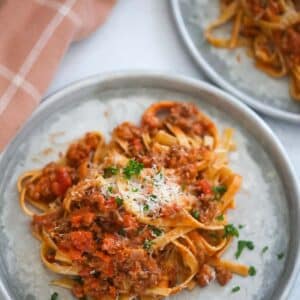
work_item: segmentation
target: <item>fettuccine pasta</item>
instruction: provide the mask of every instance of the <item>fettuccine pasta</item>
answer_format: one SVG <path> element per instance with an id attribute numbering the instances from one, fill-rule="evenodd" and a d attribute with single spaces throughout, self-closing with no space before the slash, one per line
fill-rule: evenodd
<path id="1" fill-rule="evenodd" d="M 250 55 L 255 61 L 255 66 L 270 76 L 277 78 L 289 76 L 290 80 L 290 95 L 296 100 L 300 100 L 300 2 L 295 0 L 220 0 L 220 14 L 217 20 L 211 23 L 205 31 L 205 36 L 208 42 L 216 47 L 233 49 L 239 47 L 246 47 Z M 215 33 L 215 30 L 225 26 L 229 23 L 233 23 L 230 37 L 226 38 L 218 38 Z"/>
<path id="2" fill-rule="evenodd" d="M 111 141 L 107 144 L 100 132 L 90 132 L 69 146 L 67 152 L 56 162 L 50 163 L 41 169 L 24 173 L 19 179 L 20 204 L 25 214 L 32 218 L 31 226 L 34 236 L 41 241 L 40 255 L 43 264 L 50 270 L 62 276 L 52 283 L 70 289 L 74 296 L 81 299 L 159 299 L 199 285 L 203 288 L 215 279 L 222 285 L 226 284 L 234 274 L 247 277 L 249 270 L 247 266 L 222 259 L 222 255 L 230 245 L 235 234 L 233 224 L 228 224 L 226 212 L 235 206 L 234 198 L 241 185 L 241 178 L 228 167 L 228 153 L 236 148 L 232 139 L 233 129 L 226 129 L 220 137 L 214 123 L 192 104 L 168 101 L 152 104 L 144 113 L 139 126 L 126 122 L 113 129 Z"/>

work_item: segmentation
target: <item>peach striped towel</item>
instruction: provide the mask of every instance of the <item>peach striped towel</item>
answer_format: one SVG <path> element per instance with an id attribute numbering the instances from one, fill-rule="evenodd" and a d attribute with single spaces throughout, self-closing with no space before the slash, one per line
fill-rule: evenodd
<path id="1" fill-rule="evenodd" d="M 61 59 L 72 41 L 81 39 L 96 29 L 105 19 L 116 0 L 6 0 L 0 2 L 0 26 L 1 30 L 0 39 L 0 153 L 37 106 L 42 96 L 49 84 Z"/>

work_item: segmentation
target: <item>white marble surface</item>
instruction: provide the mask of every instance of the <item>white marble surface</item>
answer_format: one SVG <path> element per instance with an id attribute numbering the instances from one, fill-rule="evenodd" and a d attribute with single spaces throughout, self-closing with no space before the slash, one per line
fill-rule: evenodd
<path id="1" fill-rule="evenodd" d="M 203 75 L 193 62 L 177 34 L 169 9 L 167 0 L 119 0 L 107 23 L 89 38 L 73 45 L 63 60 L 55 78 L 46 94 L 51 93 L 71 82 L 98 73 L 125 70 L 148 70 L 163 71 L 173 74 L 179 74 L 201 79 Z M 299 126 L 263 117 L 276 133 L 284 145 L 297 172 L 298 177 L 300 177 L 300 157 L 296 149 L 300 149 Z M 289 299 L 295 300 L 300 298 L 300 279 L 299 277 Z"/>

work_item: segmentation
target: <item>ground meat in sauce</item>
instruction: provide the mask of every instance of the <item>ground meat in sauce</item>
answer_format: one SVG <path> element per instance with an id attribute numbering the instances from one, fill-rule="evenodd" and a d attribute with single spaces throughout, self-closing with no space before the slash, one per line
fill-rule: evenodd
<path id="1" fill-rule="evenodd" d="M 126 146 L 126 150 L 130 156 L 137 157 L 141 156 L 145 151 L 145 147 L 142 138 L 142 130 L 134 125 L 128 122 L 125 122 L 120 125 L 114 129 L 113 135 L 119 139 L 128 142 Z"/>
<path id="2" fill-rule="evenodd" d="M 166 118 L 166 122 L 179 127 L 181 129 L 186 133 L 195 135 L 200 136 L 204 135 L 207 125 L 204 121 L 199 118 L 199 115 L 198 110 L 195 105 L 186 103 L 186 104 L 177 105 L 171 108 L 170 113 L 170 115 Z"/>
<path id="3" fill-rule="evenodd" d="M 203 148 L 194 148 L 188 149 L 183 146 L 176 145 L 170 147 L 167 151 L 163 152 L 156 152 L 152 151 L 141 157 L 139 155 L 137 158 L 142 161 L 145 167 L 155 164 L 166 168 L 170 168 L 175 169 L 176 173 L 180 179 L 180 184 L 189 184 L 196 180 L 199 173 L 197 165 L 202 159 L 208 155 L 207 149 Z"/>
<path id="4" fill-rule="evenodd" d="M 165 217 L 171 218 L 179 215 L 182 210 L 182 207 L 175 203 L 172 204 L 163 206 L 160 211 L 160 216 Z"/>
<path id="5" fill-rule="evenodd" d="M 161 270 L 158 268 L 157 263 L 145 250 L 141 249 L 135 249 L 125 248 L 119 255 L 118 260 L 116 260 L 115 265 L 118 271 L 114 280 L 116 282 L 120 281 L 120 279 L 125 280 L 130 286 L 130 291 L 134 293 L 141 293 L 146 288 L 155 286 L 158 284 L 161 274 Z"/>
<path id="6" fill-rule="evenodd" d="M 87 159 L 90 159 L 92 154 L 95 152 L 99 143 L 101 138 L 100 138 L 99 134 L 91 132 L 89 132 L 83 138 L 76 142 L 70 145 L 69 149 L 68 149 L 66 154 L 67 164 L 71 166 L 71 167 L 78 168 L 82 162 L 83 162 Z"/>
<path id="7" fill-rule="evenodd" d="M 162 112 L 158 111 L 155 117 L 151 116 L 144 115 L 143 119 L 142 128 L 146 129 L 146 131 L 150 132 L 150 135 L 153 136 L 157 133 L 157 131 L 165 126 L 165 124 L 170 124 L 178 127 L 188 135 L 193 135 L 202 136 L 207 133 L 211 131 L 213 124 L 201 117 L 197 108 L 194 104 L 190 103 L 175 103 L 169 110 L 165 112 L 166 109 L 162 109 Z"/>
<path id="8" fill-rule="evenodd" d="M 295 28 L 292 27 L 288 29 L 283 33 L 279 33 L 275 36 L 276 40 L 277 43 L 282 52 L 287 56 L 287 62 L 290 68 L 295 64 L 299 64 L 300 62 L 300 31 Z"/>
<path id="9" fill-rule="evenodd" d="M 42 230 L 42 228 L 45 228 L 47 230 L 51 230 L 55 227 L 56 223 L 56 220 L 60 219 L 63 215 L 63 210 L 60 209 L 50 213 L 48 213 L 44 215 L 34 215 L 33 218 L 32 223 L 31 225 L 34 232 L 40 233 Z"/>
<path id="10" fill-rule="evenodd" d="M 201 223 L 207 224 L 213 221 L 218 211 L 218 202 L 219 201 L 214 198 L 215 196 L 212 189 L 212 185 L 206 180 L 204 179 L 200 179 L 202 180 L 198 180 L 194 186 L 194 191 L 197 195 L 198 200 L 193 206 L 193 211 L 195 211 L 199 212 L 199 216 L 198 218 Z"/>
<path id="11" fill-rule="evenodd" d="M 145 288 L 157 286 L 162 273 L 155 260 L 143 247 L 144 240 L 153 238 L 148 225 L 140 225 L 134 216 L 125 211 L 122 207 L 118 207 L 113 199 L 114 205 L 110 204 L 111 197 L 106 198 L 96 190 L 91 189 L 79 194 L 81 207 L 72 206 L 69 215 L 65 216 L 57 212 L 33 217 L 33 227 L 36 232 L 41 232 L 42 227 L 46 230 L 61 251 L 68 254 L 74 264 L 80 266 L 80 275 L 83 283 L 77 284 L 73 287 L 73 294 L 78 297 L 85 295 L 98 299 L 105 295 L 116 296 L 118 290 L 125 290 L 131 293 L 138 294 L 143 292 Z M 54 263 L 55 253 L 49 252 L 46 258 Z M 112 213 L 118 211 L 118 219 L 114 219 Z M 116 234 L 122 229 L 122 234 Z"/>
<path id="12" fill-rule="evenodd" d="M 196 276 L 197 282 L 201 287 L 204 287 L 208 285 L 211 281 L 215 279 L 215 272 L 213 268 L 206 264 L 203 264 L 199 271 L 198 272 Z"/>
<path id="13" fill-rule="evenodd" d="M 151 151 L 147 151 L 144 145 L 141 135 L 141 131 L 133 125 L 129 123 L 124 123 L 117 127 L 114 133 L 117 137 L 128 142 L 127 150 L 130 156 L 143 163 L 144 167 L 150 167 L 154 164 L 168 168 L 172 168 L 176 169 L 179 176 L 184 183 L 190 183 L 198 176 L 198 169 L 196 163 L 200 161 L 209 154 L 206 148 L 195 148 L 187 149 L 186 147 L 178 145 L 171 146 L 168 150 L 163 151 L 163 152 L 157 149 L 152 149 Z"/>
<path id="14" fill-rule="evenodd" d="M 199 221 L 202 223 L 207 224 L 211 222 L 212 222 L 216 215 L 218 207 L 218 203 L 217 205 L 216 201 L 208 200 L 210 201 L 202 201 L 200 206 L 198 210 L 199 212 Z"/>
<path id="15" fill-rule="evenodd" d="M 77 177 L 76 173 L 74 169 L 66 166 L 62 166 L 56 163 L 50 163 L 43 168 L 41 176 L 39 176 L 37 180 L 32 183 L 29 183 L 27 189 L 27 194 L 29 198 L 35 201 L 48 202 L 54 201 L 56 198 L 61 197 L 65 194 L 69 187 L 70 187 L 77 182 Z"/>
<path id="16" fill-rule="evenodd" d="M 216 278 L 219 284 L 222 286 L 226 285 L 232 278 L 232 273 L 229 271 L 225 269 L 220 267 L 216 267 Z"/>
<path id="17" fill-rule="evenodd" d="M 278 15 L 282 14 L 283 10 L 282 6 L 279 2 L 278 0 L 246 0 L 249 9 L 253 15 L 256 19 L 269 19 L 268 17 L 269 13 L 273 15 Z"/>

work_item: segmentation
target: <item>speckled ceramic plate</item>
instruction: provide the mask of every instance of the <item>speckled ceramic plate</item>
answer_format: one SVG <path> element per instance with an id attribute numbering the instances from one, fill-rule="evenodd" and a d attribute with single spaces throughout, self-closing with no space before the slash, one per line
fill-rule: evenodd
<path id="1" fill-rule="evenodd" d="M 236 50 L 232 50 L 215 48 L 206 42 L 203 33 L 204 29 L 219 15 L 219 0 L 170 0 L 171 8 L 177 26 L 180 34 L 191 55 L 209 78 L 222 88 L 231 93 L 258 111 L 271 116 L 294 122 L 300 123 L 300 102 L 294 101 L 289 95 L 287 78 L 279 79 L 275 79 L 268 76 L 255 67 L 252 59 L 246 53 L 245 49 L 241 48 Z M 225 29 L 217 34 L 221 35 L 228 35 Z"/>
<path id="2" fill-rule="evenodd" d="M 295 276 L 298 264 L 299 242 L 299 193 L 293 171 L 280 144 L 271 131 L 260 118 L 243 104 L 227 94 L 203 82 L 156 74 L 132 73 L 94 77 L 75 83 L 51 96 L 43 103 L 9 146 L 3 156 L 0 165 L 0 276 L 1 280 L 0 289 L 3 294 L 0 299 L 47 300 L 54 291 L 58 291 L 62 299 L 72 299 L 70 292 L 48 284 L 56 276 L 44 268 L 39 257 L 39 242 L 32 237 L 29 227 L 30 220 L 23 215 L 19 206 L 16 185 L 17 177 L 26 170 L 37 168 L 58 157 L 58 153 L 65 150 L 68 144 L 88 130 L 101 130 L 108 139 L 112 129 L 121 122 L 127 120 L 138 122 L 144 109 L 153 102 L 163 99 L 171 99 L 194 102 L 215 121 L 219 129 L 230 127 L 235 128 L 235 139 L 238 150 L 230 155 L 231 167 L 243 177 L 243 186 L 236 199 L 237 208 L 229 213 L 230 223 L 246 225 L 240 232 L 240 239 L 253 241 L 256 248 L 252 251 L 245 251 L 239 261 L 254 266 L 257 270 L 256 276 L 245 278 L 237 276 L 224 288 L 214 283 L 203 289 L 197 288 L 190 292 L 183 292 L 171 299 L 244 299 L 286 299 Z M 224 256 L 230 259 L 234 259 L 236 240 Z M 238 285 L 242 289 L 237 293 L 231 293 L 231 289 Z M 277 253 L 284 253 L 283 259 L 278 260 Z M 270 248 L 262 255 L 262 249 L 266 246 Z"/>

